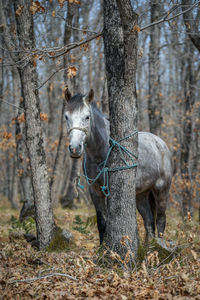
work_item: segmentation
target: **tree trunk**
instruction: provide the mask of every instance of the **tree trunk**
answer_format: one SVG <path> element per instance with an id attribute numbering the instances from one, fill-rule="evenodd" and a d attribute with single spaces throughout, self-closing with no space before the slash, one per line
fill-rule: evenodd
<path id="1" fill-rule="evenodd" d="M 72 159 L 72 161 L 68 185 L 67 192 L 61 199 L 61 203 L 63 208 L 67 208 L 68 207 L 72 208 L 74 206 L 75 190 L 75 178 L 77 177 L 77 173 L 80 166 L 81 161 L 80 160 Z M 79 90 L 79 71 L 78 74 L 70 80 L 71 82 L 72 89 L 72 93 L 75 94 L 80 91 Z M 79 8 L 77 4 L 74 8 L 74 26 L 75 28 L 79 28 Z M 73 38 L 74 42 L 75 43 L 79 41 L 79 32 L 78 30 L 74 30 L 73 34 Z M 77 50 L 73 52 L 76 58 L 78 54 Z M 65 80 L 66 82 L 66 78 L 65 76 Z"/>
<path id="2" fill-rule="evenodd" d="M 72 159 L 72 163 L 70 175 L 68 187 L 66 195 L 61 198 L 61 203 L 63 208 L 68 208 L 66 207 L 72 208 L 74 205 L 75 192 L 74 188 L 75 184 L 76 184 L 75 179 L 76 178 L 79 166 L 79 160 L 75 159 Z"/>
<path id="3" fill-rule="evenodd" d="M 183 132 L 181 150 L 181 174 L 184 184 L 183 193 L 182 191 L 183 201 L 182 200 L 183 217 L 187 216 L 187 212 L 193 213 L 192 200 L 192 193 L 191 178 L 189 162 L 190 156 L 192 137 L 192 113 L 194 102 L 194 91 L 193 86 L 194 82 L 193 73 L 193 58 L 194 50 L 193 46 L 190 41 L 186 41 L 186 47 L 187 58 L 185 62 L 186 66 L 185 73 L 183 74 L 184 78 L 183 83 L 184 81 L 184 86 L 183 93 L 184 91 L 183 114 Z M 191 49 L 189 50 L 187 54 L 187 49 Z"/>
<path id="4" fill-rule="evenodd" d="M 18 178 L 17 165 L 17 154 L 16 152 L 14 153 L 13 162 L 12 187 L 11 199 L 12 207 L 17 208 L 18 208 L 18 204 L 17 199 L 19 182 Z M 13 100 L 14 105 L 18 105 L 17 100 L 19 98 L 18 85 L 18 75 L 17 70 L 14 66 L 12 69 L 13 93 L 13 97 L 14 101 Z M 16 143 L 17 145 L 16 136 L 15 138 Z M 16 132 L 16 127 L 15 130 Z"/>
<path id="5" fill-rule="evenodd" d="M 64 135 L 64 130 L 63 125 L 64 127 L 63 117 L 64 119 L 65 104 L 66 100 L 64 98 L 62 107 L 60 125 L 60 133 L 56 156 L 51 184 L 51 194 L 54 205 L 56 205 L 57 204 L 59 199 L 60 193 L 62 187 L 61 180 L 64 175 L 63 171 L 63 162 L 65 161 L 66 149 L 66 143 L 67 141 L 65 136 Z M 74 15 L 76 4 L 70 4 L 68 1 L 68 7 L 67 16 L 65 24 L 65 28 L 64 35 L 63 44 L 66 45 L 70 43 L 71 33 L 71 28 L 68 26 L 72 26 L 72 22 Z M 68 62 L 67 57 L 65 54 L 63 58 L 63 63 L 66 68 Z M 64 76 L 64 81 L 66 85 L 67 83 L 67 72 L 65 69 Z"/>
<path id="6" fill-rule="evenodd" d="M 37 237 L 39 249 L 43 249 L 48 246 L 54 233 L 55 225 L 51 203 L 47 169 L 46 162 L 46 157 L 44 147 L 44 142 L 42 138 L 42 131 L 40 117 L 40 108 L 39 97 L 37 87 L 37 75 L 35 67 L 33 65 L 33 57 L 27 57 L 22 65 L 18 67 L 21 81 L 23 100 L 24 98 L 25 118 L 26 141 L 30 162 L 32 179 L 33 193 L 35 206 L 36 218 Z M 33 18 L 29 9 L 30 7 L 31 1 L 22 0 L 14 1 L 16 11 L 19 6 L 23 7 L 23 11 L 20 16 L 16 15 L 17 29 L 20 49 L 35 49 L 33 25 Z M 20 53 L 18 58 L 22 58 L 24 54 Z"/>
<path id="7" fill-rule="evenodd" d="M 121 139 L 133 133 L 137 128 L 136 89 L 137 44 L 137 14 L 133 11 L 129 0 L 104 0 L 104 37 L 105 57 L 109 99 L 110 125 L 111 137 L 115 140 Z M 108 200 L 107 206 L 108 210 L 107 214 L 106 232 L 106 236 L 105 240 L 108 247 L 119 254 L 123 259 L 128 250 L 132 261 L 132 254 L 137 252 L 138 244 L 138 238 L 136 214 L 136 197 L 135 186 L 136 168 L 132 168 L 124 171 L 110 172 L 109 183 L 111 195 Z M 132 138 L 128 138 L 121 143 L 128 149 L 137 156 L 137 134 Z M 115 167 L 120 164 L 121 158 L 119 151 L 113 150 L 110 159 L 110 169 Z M 126 160 L 131 164 L 130 159 Z"/>
<path id="8" fill-rule="evenodd" d="M 149 122 L 150 132 L 155 134 L 160 135 L 160 129 L 162 121 L 162 112 L 161 101 L 160 92 L 161 94 L 160 87 L 160 33 L 160 29 L 159 25 L 151 27 L 150 31 L 150 35 L 149 58 L 149 105 L 148 103 L 149 109 Z M 151 18 L 151 24 L 157 20 L 158 20 L 160 8 L 160 1 L 156 0 L 150 0 Z"/>

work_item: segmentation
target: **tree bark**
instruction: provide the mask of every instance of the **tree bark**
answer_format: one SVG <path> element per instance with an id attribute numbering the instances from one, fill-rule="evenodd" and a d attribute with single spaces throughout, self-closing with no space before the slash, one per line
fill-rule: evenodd
<path id="1" fill-rule="evenodd" d="M 160 92 L 161 94 L 160 87 L 160 25 L 155 26 L 151 27 L 150 34 L 149 57 L 149 101 L 148 105 L 149 113 L 149 122 L 150 132 L 155 134 L 160 135 L 160 129 L 162 121 L 162 112 L 161 101 Z M 160 8 L 160 1 L 156 0 L 150 0 L 151 22 L 152 23 L 158 20 Z"/>
<path id="2" fill-rule="evenodd" d="M 11 201 L 12 205 L 14 208 L 18 208 L 18 204 L 17 200 L 19 180 L 18 181 L 17 163 L 17 154 L 15 151 L 13 158 L 13 165 L 12 184 Z M 17 85 L 18 85 L 18 80 L 19 82 L 17 75 L 18 75 L 17 70 L 14 66 L 12 69 L 13 91 L 13 100 L 14 105 L 17 105 L 17 100 L 19 96 Z M 16 140 L 16 136 L 15 139 L 16 143 L 17 142 Z M 15 130 L 16 132 L 16 127 Z"/>
<path id="3" fill-rule="evenodd" d="M 33 65 L 33 57 L 27 57 L 18 69 L 20 76 L 22 89 L 22 93 L 24 101 L 25 117 L 26 142 L 30 161 L 32 181 L 34 201 L 35 205 L 36 219 L 37 237 L 39 249 L 43 249 L 48 246 L 55 231 L 55 225 L 51 203 L 47 169 L 46 162 L 46 157 L 44 147 L 44 142 L 42 137 L 42 133 L 40 117 L 40 108 L 39 97 L 37 87 L 37 75 L 35 67 Z M 29 9 L 30 7 L 31 1 L 22 0 L 14 1 L 15 12 L 19 6 L 23 7 L 22 15 L 16 15 L 17 29 L 19 40 L 19 46 L 21 50 L 26 48 L 26 50 L 35 48 L 33 25 L 33 18 Z M 19 53 L 18 58 L 22 58 L 23 53 Z"/>
<path id="4" fill-rule="evenodd" d="M 109 102 L 111 136 L 115 141 L 125 137 L 134 132 L 137 128 L 136 88 L 137 47 L 137 14 L 133 11 L 129 0 L 104 0 L 104 45 Z M 107 246 L 124 258 L 127 252 L 130 251 L 131 262 L 133 257 L 132 254 L 137 252 L 138 244 L 138 239 L 136 213 L 136 198 L 135 185 L 136 167 L 125 171 L 110 172 L 109 183 L 111 195 L 108 200 L 107 206 L 108 210 L 107 212 L 106 235 L 105 241 Z M 122 144 L 137 156 L 137 135 L 133 138 L 126 139 Z M 112 150 L 110 161 L 110 169 L 120 164 L 121 158 L 119 151 Z"/>

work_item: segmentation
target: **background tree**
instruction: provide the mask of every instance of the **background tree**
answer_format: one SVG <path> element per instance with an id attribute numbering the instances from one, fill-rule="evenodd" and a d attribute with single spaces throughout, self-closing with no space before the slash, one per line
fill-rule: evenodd
<path id="1" fill-rule="evenodd" d="M 150 32 L 149 55 L 149 101 L 148 105 L 149 113 L 149 127 L 151 132 L 155 134 L 160 135 L 160 129 L 162 121 L 162 113 L 160 83 L 160 25 L 150 27 Z M 160 1 L 156 0 L 151 0 L 150 3 L 150 22 L 152 23 L 158 20 L 161 10 L 162 5 Z"/>
<path id="2" fill-rule="evenodd" d="M 32 55 L 24 57 L 23 53 L 19 50 L 26 49 L 26 51 L 35 47 L 32 15 L 30 9 L 31 2 L 29 1 L 19 0 L 21 1 L 15 1 L 13 8 L 16 13 L 16 18 L 18 41 L 16 39 L 15 50 L 19 45 L 19 49 L 16 53 L 14 52 L 12 57 L 17 66 L 21 81 L 22 93 L 24 103 L 25 117 L 26 141 L 30 162 L 31 170 L 31 174 L 36 215 L 37 237 L 39 248 L 42 249 L 48 246 L 54 233 L 55 227 L 50 197 L 50 192 L 48 180 L 48 176 L 46 162 L 46 158 L 42 136 L 40 116 L 39 99 L 37 88 L 37 75 Z M 4 22 L 5 26 L 5 33 L 7 49 L 10 49 L 12 43 L 8 28 L 6 26 L 6 21 L 2 1 L 0 1 L 1 18 Z"/>

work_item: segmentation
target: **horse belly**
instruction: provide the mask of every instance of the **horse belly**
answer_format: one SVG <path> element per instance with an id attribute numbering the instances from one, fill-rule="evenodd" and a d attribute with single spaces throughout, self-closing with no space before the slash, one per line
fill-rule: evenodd
<path id="1" fill-rule="evenodd" d="M 171 156 L 168 148 L 166 144 L 158 137 L 150 133 L 139 133 L 138 161 L 138 165 L 136 177 L 136 194 L 144 193 L 142 192 L 153 189 L 158 191 L 164 189 L 168 185 L 170 185 L 172 175 Z"/>

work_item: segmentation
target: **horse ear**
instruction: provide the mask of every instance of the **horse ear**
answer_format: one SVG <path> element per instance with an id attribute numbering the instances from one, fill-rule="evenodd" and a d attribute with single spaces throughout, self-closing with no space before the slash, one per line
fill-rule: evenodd
<path id="1" fill-rule="evenodd" d="M 69 87 L 66 87 L 65 92 L 65 97 L 66 101 L 69 101 L 71 97 L 71 94 L 68 88 Z"/>
<path id="2" fill-rule="evenodd" d="M 91 103 L 94 97 L 94 92 L 92 88 L 90 91 L 85 97 L 86 102 L 90 103 L 90 101 Z"/>

